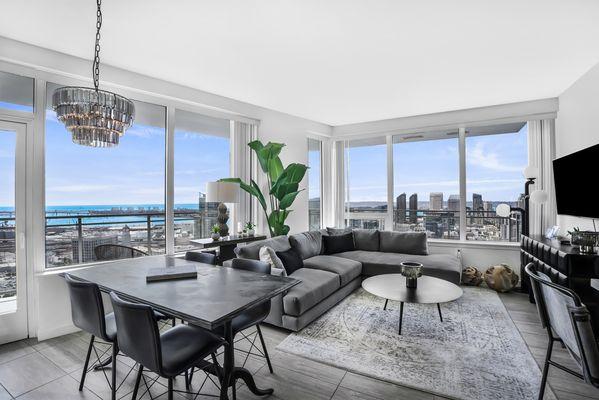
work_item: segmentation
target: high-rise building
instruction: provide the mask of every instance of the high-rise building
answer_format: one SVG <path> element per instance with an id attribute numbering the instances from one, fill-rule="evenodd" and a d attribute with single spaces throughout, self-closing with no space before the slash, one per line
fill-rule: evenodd
<path id="1" fill-rule="evenodd" d="M 459 195 L 450 195 L 448 199 L 448 210 L 451 211 L 460 211 L 460 199 Z"/>
<path id="2" fill-rule="evenodd" d="M 475 193 L 473 193 L 472 210 L 476 211 L 480 211 L 484 210 L 482 195 Z"/>
<path id="3" fill-rule="evenodd" d="M 522 192 L 519 196 L 517 203 L 517 206 L 522 209 L 526 208 L 525 207 L 525 194 L 523 193 Z"/>
<path id="4" fill-rule="evenodd" d="M 443 208 L 443 193 L 441 192 L 431 192 L 430 195 L 429 209 L 432 210 L 442 210 Z"/>
<path id="5" fill-rule="evenodd" d="M 402 224 L 406 222 L 406 195 L 407 194 L 403 193 L 396 197 L 396 210 L 397 208 L 395 222 Z"/>
<path id="6" fill-rule="evenodd" d="M 194 227 L 193 238 L 206 238 L 210 236 L 212 226 L 217 223 L 218 209 L 218 203 L 206 202 L 206 194 L 199 192 L 198 195 L 198 215 L 194 216 Z"/>
<path id="7" fill-rule="evenodd" d="M 409 201 L 409 222 L 412 223 L 417 223 L 418 198 L 416 193 L 415 193 L 410 196 Z"/>

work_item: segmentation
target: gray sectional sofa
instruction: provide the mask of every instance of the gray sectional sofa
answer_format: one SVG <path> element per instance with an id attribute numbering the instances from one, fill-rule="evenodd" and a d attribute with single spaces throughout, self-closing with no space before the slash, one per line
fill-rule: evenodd
<path id="1" fill-rule="evenodd" d="M 428 254 L 426 235 L 422 233 L 406 233 L 371 230 L 353 229 L 354 250 L 331 254 L 325 254 L 322 236 L 336 233 L 330 230 L 311 231 L 288 236 L 282 236 L 251 243 L 236 249 L 237 256 L 241 258 L 259 259 L 259 249 L 266 245 L 277 251 L 285 251 L 292 248 L 303 258 L 304 267 L 293 272 L 290 277 L 300 280 L 301 284 L 297 285 L 285 293 L 272 300 L 271 313 L 265 322 L 294 331 L 300 330 L 340 301 L 361 285 L 363 277 L 382 274 L 400 272 L 400 263 L 404 261 L 415 261 L 424 264 L 423 273 L 459 284 L 461 276 L 461 263 L 457 254 Z"/>

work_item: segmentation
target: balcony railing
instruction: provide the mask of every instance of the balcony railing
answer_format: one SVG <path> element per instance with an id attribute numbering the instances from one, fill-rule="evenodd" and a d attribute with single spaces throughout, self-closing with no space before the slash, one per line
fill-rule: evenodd
<path id="1" fill-rule="evenodd" d="M 97 245 L 110 243 L 127 245 L 151 254 L 163 254 L 165 250 L 165 214 L 163 210 L 140 212 L 131 211 L 115 212 L 102 212 L 98 211 L 81 213 L 64 211 L 58 212 L 46 212 L 46 267 L 54 267 L 91 262 L 95 261 L 94 249 Z M 211 211 L 175 210 L 174 214 L 175 232 L 175 251 L 183 251 L 194 247 L 190 243 L 190 239 L 209 237 L 210 229 L 217 221 L 216 213 Z M 6 212 L 0 215 L 0 282 L 5 279 L 4 275 L 14 274 L 16 262 L 15 251 L 15 214 Z M 2 296 L 1 287 L 0 283 L 0 298 Z"/>

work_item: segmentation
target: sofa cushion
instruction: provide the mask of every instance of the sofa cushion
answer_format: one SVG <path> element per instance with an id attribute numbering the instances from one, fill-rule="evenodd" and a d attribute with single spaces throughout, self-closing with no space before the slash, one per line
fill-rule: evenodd
<path id="1" fill-rule="evenodd" d="M 323 253 L 329 255 L 341 252 L 350 251 L 355 249 L 352 232 L 345 234 L 341 235 L 323 236 L 323 244 L 325 251 Z"/>
<path id="2" fill-rule="evenodd" d="M 457 255 L 447 254 L 413 255 L 409 254 L 376 252 L 372 252 L 357 250 L 348 252 L 339 253 L 334 256 L 362 262 L 362 275 L 369 276 L 390 273 L 401 273 L 400 263 L 406 261 L 418 262 L 423 264 L 423 274 L 446 280 L 456 284 L 460 284 L 461 272 L 461 263 Z"/>
<path id="3" fill-rule="evenodd" d="M 261 247 L 266 246 L 270 247 L 276 251 L 283 251 L 287 250 L 291 247 L 287 236 L 282 235 L 271 238 L 250 243 L 244 246 L 238 246 L 235 248 L 235 252 L 239 258 L 252 259 L 259 260 L 259 252 Z"/>
<path id="4" fill-rule="evenodd" d="M 322 270 L 332 272 L 339 275 L 340 285 L 344 286 L 351 281 L 359 276 L 362 271 L 362 266 L 361 262 L 345 258 L 328 255 L 318 255 L 304 260 L 304 267 Z"/>
<path id="5" fill-rule="evenodd" d="M 380 246 L 379 251 L 383 252 L 422 255 L 428 255 L 427 239 L 426 232 L 402 232 L 380 231 Z"/>
<path id="6" fill-rule="evenodd" d="M 319 231 L 309 231 L 289 236 L 289 242 L 292 248 L 300 255 L 303 260 L 321 254 L 322 244 L 322 233 Z"/>
<path id="7" fill-rule="evenodd" d="M 276 251 L 276 255 L 281 261 L 288 276 L 289 275 L 303 267 L 303 260 L 296 251 L 292 248 L 288 249 L 288 250 L 280 252 Z"/>
<path id="8" fill-rule="evenodd" d="M 283 298 L 283 308 L 286 315 L 299 316 L 336 291 L 340 286 L 338 275 L 327 271 L 309 268 L 303 268 L 294 272 L 290 277 L 301 281 L 301 283 L 291 288 Z"/>
<path id="9" fill-rule="evenodd" d="M 346 234 L 352 232 L 352 228 L 350 227 L 341 228 L 327 227 L 326 230 L 328 235 L 332 236 L 335 235 L 339 235 Z"/>
<path id="10" fill-rule="evenodd" d="M 374 229 L 353 229 L 354 240 L 355 248 L 356 250 L 373 251 L 379 251 L 379 231 Z"/>
<path id="11" fill-rule="evenodd" d="M 282 261 L 276 254 L 276 252 L 271 248 L 267 246 L 262 246 L 259 251 L 259 260 L 265 262 L 271 265 L 271 274 L 277 276 L 287 276 L 287 274 Z"/>

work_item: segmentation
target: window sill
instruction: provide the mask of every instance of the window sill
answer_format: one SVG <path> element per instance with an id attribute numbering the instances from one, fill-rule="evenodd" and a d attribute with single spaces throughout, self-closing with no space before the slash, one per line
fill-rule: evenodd
<path id="1" fill-rule="evenodd" d="M 464 248 L 477 248 L 479 249 L 490 248 L 507 250 L 511 250 L 520 248 L 520 242 L 506 242 L 484 241 L 465 241 L 457 240 L 435 239 L 429 239 L 428 242 L 433 247 L 441 247 Z"/>

